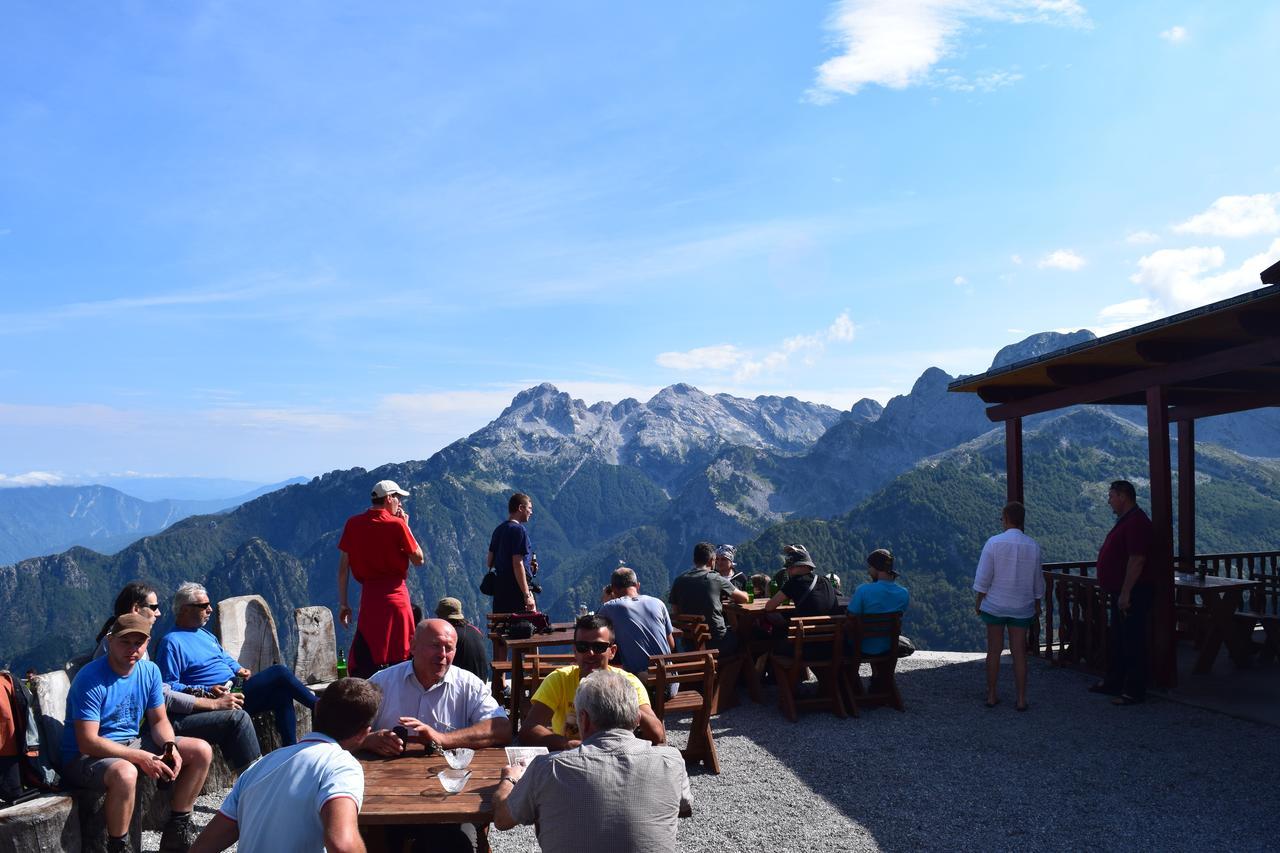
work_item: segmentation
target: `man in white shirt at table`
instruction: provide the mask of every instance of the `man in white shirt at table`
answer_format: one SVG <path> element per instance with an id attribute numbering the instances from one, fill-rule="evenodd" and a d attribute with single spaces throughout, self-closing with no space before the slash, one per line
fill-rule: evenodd
<path id="1" fill-rule="evenodd" d="M 613 853 L 675 853 L 678 818 L 691 814 L 689 785 L 682 754 L 671 746 L 655 745 L 633 735 L 641 714 L 637 694 L 625 671 L 602 667 L 582 677 L 573 698 L 582 744 L 561 752 L 537 756 L 526 766 L 506 765 L 493 798 L 494 824 L 501 831 L 533 823 L 543 853 L 562 853 L 585 850 L 607 850 Z"/>
<path id="2" fill-rule="evenodd" d="M 382 700 L 370 734 L 364 739 L 363 748 L 385 756 L 398 756 L 413 742 L 442 751 L 462 747 L 476 749 L 510 744 L 513 731 L 505 710 L 498 706 L 488 686 L 472 673 L 452 665 L 457 649 L 457 631 L 449 621 L 436 618 L 419 621 L 414 634 L 411 659 L 376 673 L 370 680 L 382 690 Z M 415 851 L 469 851 L 475 849 L 475 830 L 471 825 L 444 824 L 391 833 L 391 850 L 406 839 L 395 836 L 412 836 Z M 407 731 L 407 741 L 393 730 L 400 725 Z"/>
<path id="3" fill-rule="evenodd" d="M 359 747 L 368 733 L 381 696 L 377 688 L 360 678 L 344 678 L 330 684 L 314 708 L 314 730 L 296 744 L 270 752 L 242 774 L 217 813 L 192 846 L 189 853 L 218 853 L 235 842 L 239 850 L 289 853 L 324 849 L 333 853 L 364 853 L 365 847 L 356 824 L 364 793 L 364 775 L 360 763 L 349 751 Z"/>

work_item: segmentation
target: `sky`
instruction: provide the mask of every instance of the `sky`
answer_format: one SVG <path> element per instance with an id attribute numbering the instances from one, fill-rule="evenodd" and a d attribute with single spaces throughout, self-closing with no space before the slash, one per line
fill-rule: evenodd
<path id="1" fill-rule="evenodd" d="M 519 390 L 546 381 L 588 402 L 648 397 L 677 381 L 738 396 L 789 395 L 846 409 L 865 396 L 886 402 L 934 365 L 953 375 L 985 371 L 998 348 L 1044 330 L 1109 332 L 1260 287 L 1258 272 L 1280 258 L 1280 134 L 1273 55 L 1280 36 L 1280 6 L 1267 2 L 1086 2 L 1082 0 L 789 0 L 785 3 L 411 2 L 5 2 L 0 18 L 0 484 L 77 482 L 108 474 L 227 477 L 259 482 L 425 457 L 495 418 Z"/>

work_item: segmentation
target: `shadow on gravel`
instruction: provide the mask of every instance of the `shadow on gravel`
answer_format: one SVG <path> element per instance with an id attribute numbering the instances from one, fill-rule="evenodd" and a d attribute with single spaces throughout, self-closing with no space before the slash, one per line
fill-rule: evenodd
<path id="1" fill-rule="evenodd" d="M 680 850 L 796 850 L 1113 849 L 1143 846 L 1174 850 L 1214 848 L 1274 849 L 1272 790 L 1280 743 L 1269 728 L 1158 699 L 1121 709 L 1085 689 L 1090 680 L 1086 675 L 1032 661 L 1028 713 L 1015 712 L 1011 667 L 1006 657 L 1001 674 L 1002 704 L 988 710 L 984 704 L 984 661 L 916 655 L 898 674 L 907 710 L 875 709 L 843 721 L 820 711 L 802 714 L 798 724 L 785 721 L 774 704 L 756 705 L 747 700 L 714 720 L 723 774 L 692 773 L 696 818 L 682 824 Z"/>

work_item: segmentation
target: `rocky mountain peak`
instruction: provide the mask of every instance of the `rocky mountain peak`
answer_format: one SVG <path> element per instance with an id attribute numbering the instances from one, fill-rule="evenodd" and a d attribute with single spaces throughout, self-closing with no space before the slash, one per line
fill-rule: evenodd
<path id="1" fill-rule="evenodd" d="M 1019 342 L 1005 346 L 998 351 L 991 364 L 992 369 L 1039 357 L 1080 343 L 1096 339 L 1096 334 L 1086 329 L 1082 329 L 1072 333 L 1044 332 L 1032 335 Z"/>
<path id="2" fill-rule="evenodd" d="M 852 419 L 856 421 L 869 423 L 875 421 L 882 415 L 884 408 L 878 401 L 870 398 L 862 398 L 852 406 L 849 413 Z"/>

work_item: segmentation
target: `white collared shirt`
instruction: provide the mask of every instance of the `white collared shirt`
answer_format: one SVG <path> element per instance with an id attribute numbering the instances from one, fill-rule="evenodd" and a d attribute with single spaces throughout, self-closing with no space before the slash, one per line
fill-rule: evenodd
<path id="1" fill-rule="evenodd" d="M 496 703 L 487 685 L 472 673 L 451 665 L 442 679 L 425 690 L 414 673 L 413 662 L 409 660 L 376 673 L 368 680 L 382 689 L 382 700 L 373 724 L 373 730 L 391 729 L 398 724 L 401 716 L 413 717 L 439 731 L 449 731 L 466 728 L 488 719 L 507 716 L 505 711 Z"/>
<path id="2" fill-rule="evenodd" d="M 1002 533 L 992 537 L 985 544 L 979 560 L 973 587 L 975 591 L 986 593 L 980 605 L 982 611 L 997 617 L 1030 618 L 1035 614 L 1035 601 L 1045 595 L 1045 583 L 1042 570 L 1040 545 L 1022 531 L 1015 528 L 1010 528 Z"/>

